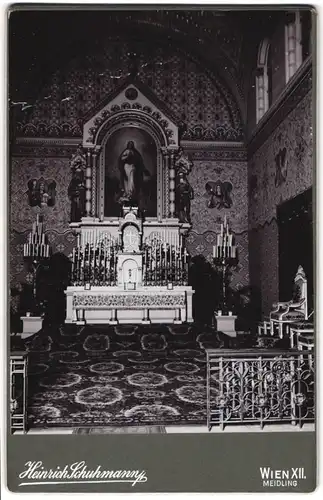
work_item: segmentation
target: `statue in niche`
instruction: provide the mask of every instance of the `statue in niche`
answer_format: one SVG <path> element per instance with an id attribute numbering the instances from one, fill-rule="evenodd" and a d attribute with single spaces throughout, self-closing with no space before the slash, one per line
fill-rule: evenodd
<path id="1" fill-rule="evenodd" d="M 175 160 L 176 178 L 176 211 L 180 222 L 191 223 L 191 201 L 194 197 L 194 192 L 187 178 L 187 177 L 191 170 L 193 165 L 192 161 L 189 158 L 184 152 L 182 148 L 179 148 L 179 150 Z"/>
<path id="2" fill-rule="evenodd" d="M 138 201 L 140 197 L 140 193 L 143 186 L 145 176 L 150 177 L 150 173 L 145 166 L 141 155 L 135 146 L 134 141 L 130 140 L 127 144 L 126 149 L 121 154 L 119 158 L 118 166 L 120 174 L 121 188 L 121 194 L 119 199 L 119 203 L 128 203 L 138 205 Z"/>
<path id="3" fill-rule="evenodd" d="M 209 198 L 207 204 L 207 208 L 215 208 L 219 209 L 226 208 L 231 208 L 233 203 L 231 197 L 232 187 L 233 189 L 232 183 L 227 181 L 223 182 L 219 180 L 217 181 L 208 181 L 205 186 L 206 192 L 206 196 Z"/>
<path id="4" fill-rule="evenodd" d="M 81 145 L 79 145 L 76 152 L 73 156 L 70 162 L 70 166 L 72 171 L 72 178 L 68 187 L 68 196 L 71 202 L 71 222 L 76 222 L 81 220 L 85 213 L 85 179 L 86 159 L 85 154 Z"/>

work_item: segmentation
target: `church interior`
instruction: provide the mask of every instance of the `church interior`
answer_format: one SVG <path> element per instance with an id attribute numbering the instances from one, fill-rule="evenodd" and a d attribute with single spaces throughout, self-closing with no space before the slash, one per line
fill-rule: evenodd
<path id="1" fill-rule="evenodd" d="M 10 414 L 10 432 L 54 432 L 87 433 L 211 431 L 224 428 L 265 429 L 293 425 L 296 431 L 314 423 L 314 260 L 313 229 L 314 129 L 312 83 L 314 15 L 309 9 L 289 10 L 276 9 L 164 8 L 158 10 L 66 9 L 12 11 L 9 23 L 9 164 Z"/>

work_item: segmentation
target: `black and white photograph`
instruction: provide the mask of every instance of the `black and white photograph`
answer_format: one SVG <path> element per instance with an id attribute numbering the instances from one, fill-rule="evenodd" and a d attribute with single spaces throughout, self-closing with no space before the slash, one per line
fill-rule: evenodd
<path id="1" fill-rule="evenodd" d="M 299 433 L 309 435 L 315 431 L 315 201 L 315 97 L 313 93 L 312 59 L 315 51 L 315 13 L 310 6 L 266 6 L 262 9 L 234 6 L 134 6 L 126 8 L 44 8 L 40 6 L 13 8 L 8 18 L 8 63 L 9 315 L 8 430 L 11 435 L 81 434 L 166 434 Z"/>

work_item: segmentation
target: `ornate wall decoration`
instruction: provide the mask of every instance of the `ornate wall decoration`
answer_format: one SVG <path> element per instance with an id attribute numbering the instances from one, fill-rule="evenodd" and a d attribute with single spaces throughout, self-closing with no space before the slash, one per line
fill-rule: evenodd
<path id="1" fill-rule="evenodd" d="M 259 289 L 261 296 L 261 302 L 262 312 L 264 316 L 268 315 L 274 302 L 278 300 L 279 285 L 278 268 L 278 228 L 276 216 L 277 205 L 291 198 L 311 187 L 313 183 L 313 167 L 312 96 L 310 91 L 304 98 L 289 114 L 286 118 L 251 158 L 249 173 L 249 186 L 254 185 L 251 192 L 249 209 L 250 249 L 258 249 L 250 255 L 250 274 L 251 284 Z"/>
<path id="2" fill-rule="evenodd" d="M 12 160 L 11 171 L 11 202 L 10 207 L 11 229 L 20 232 L 30 229 L 33 222 L 35 221 L 37 213 L 43 213 L 45 224 L 47 230 L 54 229 L 59 232 L 63 232 L 69 229 L 69 223 L 70 213 L 68 195 L 67 193 L 70 180 L 69 160 L 61 158 L 57 159 L 49 158 L 44 159 L 38 158 L 21 158 Z M 30 206 L 29 201 L 29 190 L 26 190 L 29 181 L 33 179 L 39 179 L 42 177 L 45 179 L 55 179 L 56 189 L 55 204 L 52 206 L 42 204 L 40 208 L 38 205 Z"/>
<path id="3" fill-rule="evenodd" d="M 42 159 L 49 158 L 71 158 L 77 148 L 80 138 L 76 139 L 61 139 L 57 138 L 55 139 L 23 138 L 18 138 L 13 146 L 13 157 L 34 158 L 38 158 Z"/>
<path id="4" fill-rule="evenodd" d="M 247 166 L 247 162 L 231 162 L 221 161 L 217 162 L 209 161 L 194 161 L 194 168 L 190 175 L 190 182 L 194 191 L 194 198 L 191 205 L 191 215 L 193 227 L 199 234 L 209 230 L 218 231 L 223 220 L 224 215 L 227 215 L 233 231 L 239 233 L 247 230 L 248 226 L 248 195 Z M 226 198 L 226 202 L 224 205 L 224 195 L 221 187 L 221 207 L 208 208 L 208 204 L 210 197 L 206 190 L 206 185 L 213 177 L 215 180 L 211 182 L 221 182 L 221 186 L 229 181 L 232 186 L 236 186 L 233 192 L 228 189 L 227 194 L 230 194 L 230 199 Z"/>
<path id="5" fill-rule="evenodd" d="M 206 127 L 200 124 L 198 124 L 186 130 L 181 134 L 181 139 L 185 140 L 196 141 L 237 141 L 242 140 L 243 137 L 242 130 L 238 130 L 231 127 L 218 125 L 218 126 L 213 128 L 211 127 Z"/>
<path id="6" fill-rule="evenodd" d="M 82 137 L 82 124 L 84 117 L 111 93 L 118 89 L 129 73 L 128 52 L 135 51 L 138 55 L 138 78 L 155 93 L 157 97 L 169 107 L 178 121 L 185 123 L 187 133 L 205 140 L 209 137 L 222 137 L 227 140 L 232 140 L 242 136 L 242 125 L 240 112 L 235 100 L 229 91 L 216 76 L 209 75 L 206 71 L 202 71 L 198 64 L 179 51 L 174 53 L 174 48 L 159 47 L 152 58 L 149 48 L 138 42 L 138 48 L 135 42 L 123 42 L 111 39 L 96 52 L 90 55 L 85 54 L 75 59 L 63 70 L 56 71 L 51 81 L 42 91 L 43 97 L 50 96 L 49 99 L 40 98 L 35 104 L 27 121 L 21 117 L 17 136 L 44 137 Z M 202 126 L 202 133 L 194 128 Z M 120 70 L 115 74 L 116 63 Z"/>
<path id="7" fill-rule="evenodd" d="M 18 290 L 18 294 L 22 293 L 24 286 L 30 284 L 32 281 L 32 275 L 28 272 L 28 268 L 24 265 L 23 256 L 23 245 L 26 241 L 30 228 L 22 232 L 18 232 L 12 229 L 11 228 L 9 245 L 10 255 L 10 286 Z M 46 232 L 46 236 L 50 242 L 53 254 L 58 252 L 63 253 L 68 256 L 72 253 L 72 249 L 76 246 L 76 235 L 69 229 L 66 231 L 61 233 L 52 229 Z"/>
<path id="8" fill-rule="evenodd" d="M 208 150 L 203 148 L 201 145 L 198 150 L 194 150 L 190 151 L 190 156 L 193 161 L 203 160 L 208 161 L 212 161 L 247 162 L 247 153 L 245 149 L 241 150 L 242 149 L 233 150 L 227 150 L 223 147 L 219 147 L 218 149 L 212 150 Z"/>
<path id="9" fill-rule="evenodd" d="M 175 144 L 176 142 L 173 137 L 174 133 L 169 122 L 159 111 L 155 110 L 149 105 L 142 105 L 139 101 L 131 104 L 127 102 L 123 102 L 121 105 L 117 104 L 112 104 L 109 108 L 105 108 L 100 114 L 99 116 L 94 119 L 94 125 L 89 128 L 88 138 L 86 140 L 87 143 L 95 143 L 95 138 L 101 126 L 107 118 L 117 114 L 123 111 L 132 109 L 135 110 L 139 110 L 143 113 L 149 115 L 157 121 L 163 130 L 165 134 L 168 139 L 169 144 Z M 137 90 L 134 87 L 133 90 Z"/>
<path id="10" fill-rule="evenodd" d="M 42 177 L 38 179 L 34 178 L 29 180 L 27 184 L 28 188 L 27 194 L 28 196 L 28 202 L 30 207 L 52 207 L 55 205 L 56 189 L 56 182 L 52 179 L 45 179 Z"/>
<path id="11" fill-rule="evenodd" d="M 287 174 L 287 160 L 286 155 L 287 151 L 285 146 L 284 148 L 279 149 L 278 153 L 275 156 L 276 171 L 275 176 L 275 186 L 278 187 L 282 185 L 286 180 Z"/>
<path id="12" fill-rule="evenodd" d="M 232 200 L 231 193 L 233 188 L 232 183 L 227 181 L 223 182 L 219 181 L 208 181 L 205 186 L 206 194 L 208 196 L 207 207 L 211 209 L 214 208 L 220 209 L 225 208 L 232 208 Z"/>
<path id="13" fill-rule="evenodd" d="M 286 118 L 250 159 L 251 165 L 249 176 L 254 175 L 258 177 L 258 186 L 254 193 L 255 197 L 250 204 L 250 226 L 255 228 L 258 224 L 262 225 L 276 216 L 276 206 L 283 201 L 292 198 L 312 185 L 313 181 L 313 148 L 312 117 L 312 96 L 310 92 Z"/>
<path id="14" fill-rule="evenodd" d="M 257 200 L 258 194 L 258 179 L 256 175 L 252 174 L 249 178 L 249 195 L 251 199 Z M 252 166 L 251 169 L 252 170 L 253 170 Z"/>
<path id="15" fill-rule="evenodd" d="M 153 294 L 147 295 L 138 293 L 134 294 L 96 294 L 88 294 L 90 295 L 81 294 L 73 296 L 73 307 L 100 307 L 131 308 L 154 307 L 166 307 L 185 306 L 185 294 L 181 293 L 167 294 L 159 294 L 154 292 Z"/>
<path id="16" fill-rule="evenodd" d="M 248 230 L 241 233 L 234 233 L 234 236 L 238 253 L 238 265 L 232 269 L 232 273 L 230 285 L 233 289 L 241 288 L 249 285 L 249 255 Z M 193 229 L 189 234 L 187 238 L 187 246 L 189 253 L 192 257 L 200 256 L 208 262 L 212 263 L 213 245 L 215 245 L 217 232 L 208 230 L 203 233 L 198 233 Z M 224 221 L 222 217 L 219 220 L 219 224 Z"/>

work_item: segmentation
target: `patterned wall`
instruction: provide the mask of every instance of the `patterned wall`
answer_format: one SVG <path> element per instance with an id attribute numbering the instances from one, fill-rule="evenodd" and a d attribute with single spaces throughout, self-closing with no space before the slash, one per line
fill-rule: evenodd
<path id="1" fill-rule="evenodd" d="M 28 203 L 28 186 L 27 184 L 30 179 L 43 177 L 47 179 L 54 179 L 57 185 L 56 189 L 56 193 L 55 205 L 42 210 L 46 223 L 47 229 L 54 229 L 59 232 L 63 232 L 69 229 L 70 209 L 67 193 L 68 185 L 71 179 L 71 174 L 68 158 L 22 158 L 14 158 L 12 162 L 11 181 L 11 228 L 19 232 L 27 230 L 35 220 L 37 213 L 40 213 L 40 208 L 36 207 L 30 207 Z"/>
<path id="2" fill-rule="evenodd" d="M 53 252 L 62 252 L 68 256 L 71 252 L 76 238 L 69 229 L 70 203 L 67 194 L 68 186 L 71 176 L 68 158 L 32 158 L 23 157 L 14 159 L 12 163 L 11 192 L 11 231 L 10 235 L 11 285 L 16 287 L 18 283 L 31 282 L 31 275 L 27 272 L 22 259 L 23 244 L 26 240 L 37 213 L 43 213 L 45 222 L 46 230 Z M 189 179 L 194 191 L 194 198 L 192 202 L 192 230 L 188 238 L 188 249 L 192 255 L 202 254 L 207 260 L 211 260 L 213 243 L 215 245 L 216 235 L 226 213 L 235 236 L 239 254 L 239 263 L 232 276 L 232 286 L 237 287 L 247 285 L 249 281 L 248 264 L 248 230 L 247 163 L 243 161 L 202 161 L 195 161 Z M 42 209 L 28 206 L 27 185 L 28 181 L 33 178 L 42 177 L 55 179 L 57 184 L 55 206 Z M 230 209 L 207 208 L 208 199 L 205 189 L 205 184 L 209 181 L 231 181 L 233 188 L 231 195 L 233 204 Z"/>
<path id="3" fill-rule="evenodd" d="M 312 96 L 310 91 L 300 102 L 255 153 L 250 160 L 249 167 L 249 191 L 250 203 L 249 207 L 250 255 L 250 279 L 252 284 L 259 287 L 262 298 L 262 313 L 267 316 L 273 302 L 278 299 L 278 229 L 276 215 L 276 207 L 282 202 L 292 198 L 312 186 L 313 182 L 313 147 Z"/>
<path id="4" fill-rule="evenodd" d="M 23 261 L 23 247 L 37 214 L 44 214 L 46 233 L 54 253 L 59 251 L 69 256 L 75 243 L 75 237 L 69 229 L 70 206 L 67 194 L 67 190 L 71 175 L 68 158 L 32 158 L 22 157 L 12 159 L 11 174 L 10 232 L 10 279 L 11 287 L 21 289 L 21 284 L 31 284 L 32 276 Z M 28 206 L 28 181 L 33 178 L 39 179 L 41 177 L 55 179 L 57 185 L 55 206 L 42 208 Z M 13 307 L 18 307 L 18 299 L 12 303 Z"/>
<path id="5" fill-rule="evenodd" d="M 188 139 L 194 138 L 194 127 L 202 127 L 202 133 L 198 130 L 201 139 L 209 140 L 214 134 L 214 130 L 230 131 L 229 140 L 239 140 L 242 136 L 241 119 L 237 104 L 229 91 L 220 81 L 200 67 L 198 62 L 192 61 L 184 53 L 174 52 L 174 48 L 157 48 L 153 53 L 147 45 L 139 42 L 123 43 L 118 40 L 109 40 L 108 45 L 91 55 L 83 55 L 74 60 L 66 67 L 56 72 L 45 86 L 29 114 L 25 112 L 18 119 L 18 135 L 35 136 L 50 136 L 81 137 L 83 117 L 116 89 L 131 72 L 131 60 L 129 54 L 137 52 L 138 78 L 153 90 L 159 99 L 169 106 L 179 122 L 184 122 Z"/>
<path id="6" fill-rule="evenodd" d="M 249 284 L 248 234 L 248 197 L 247 174 L 247 162 L 227 161 L 209 161 L 195 161 L 193 169 L 189 176 L 190 182 L 194 190 L 194 198 L 192 202 L 192 230 L 188 237 L 188 247 L 191 255 L 201 254 L 210 262 L 212 258 L 212 249 L 216 241 L 216 235 L 219 231 L 225 215 L 227 216 L 230 226 L 235 236 L 236 244 L 238 248 L 239 260 L 238 266 L 233 271 L 231 284 L 235 289 Z M 232 208 L 207 208 L 209 198 L 206 193 L 205 184 L 209 181 L 219 181 L 228 181 L 232 183 L 233 187 L 231 194 L 232 202 Z"/>

